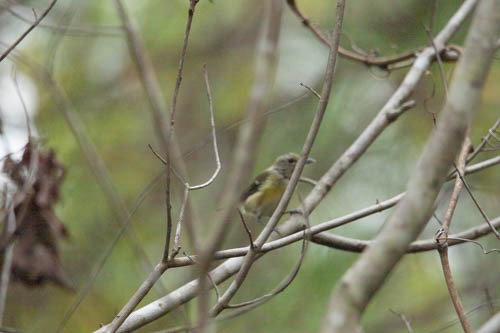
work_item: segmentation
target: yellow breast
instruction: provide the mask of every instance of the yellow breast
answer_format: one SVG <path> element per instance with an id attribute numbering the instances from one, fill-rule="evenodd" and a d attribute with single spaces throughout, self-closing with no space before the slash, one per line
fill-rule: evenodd
<path id="1" fill-rule="evenodd" d="M 257 192 L 248 197 L 244 204 L 244 208 L 246 212 L 251 213 L 259 217 L 261 216 L 270 217 L 275 209 L 286 187 L 288 180 L 284 179 L 280 177 L 270 177 L 262 184 Z"/>

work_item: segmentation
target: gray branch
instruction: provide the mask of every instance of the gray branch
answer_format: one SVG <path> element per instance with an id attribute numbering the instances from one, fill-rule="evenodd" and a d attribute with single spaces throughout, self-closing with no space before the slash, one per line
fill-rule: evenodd
<path id="1" fill-rule="evenodd" d="M 483 86 L 491 64 L 500 30 L 500 4 L 498 0 L 482 0 L 479 4 L 466 40 L 463 57 L 459 62 L 450 88 L 450 92 L 436 128 L 424 150 L 407 186 L 407 194 L 396 207 L 394 213 L 389 217 L 380 233 L 352 267 L 346 273 L 333 291 L 321 332 L 363 332 L 360 322 L 363 312 L 373 296 L 383 284 L 388 275 L 405 253 L 410 244 L 420 233 L 431 216 L 435 200 L 459 149 L 467 128 L 470 124 L 479 103 Z"/>

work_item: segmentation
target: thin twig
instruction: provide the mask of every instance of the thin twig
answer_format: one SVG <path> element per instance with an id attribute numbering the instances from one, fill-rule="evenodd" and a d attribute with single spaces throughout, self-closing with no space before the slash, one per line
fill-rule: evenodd
<path id="1" fill-rule="evenodd" d="M 494 248 L 490 250 L 486 250 L 486 249 L 480 242 L 470 239 L 462 238 L 458 237 L 448 236 L 448 240 L 455 240 L 463 242 L 469 242 L 478 245 L 482 250 L 483 254 L 488 254 L 493 253 L 495 252 L 500 253 L 500 249 Z"/>
<path id="2" fill-rule="evenodd" d="M 212 95 L 209 82 L 207 68 L 205 63 L 204 66 L 204 76 L 207 95 L 209 107 L 210 115 L 210 121 L 212 137 L 213 146 L 216 163 L 216 169 L 210 178 L 205 182 L 199 185 L 189 186 L 189 190 L 196 190 L 204 188 L 212 184 L 218 175 L 221 169 L 221 164 L 218 147 L 217 140 L 215 123 L 213 105 Z"/>
<path id="3" fill-rule="evenodd" d="M 361 54 L 339 47 L 339 54 L 348 59 L 360 62 L 369 66 L 376 66 L 382 69 L 390 70 L 402 68 L 401 65 L 402 63 L 405 67 L 409 65 L 408 61 L 415 60 L 423 50 L 423 48 L 410 51 L 394 56 L 382 57 L 376 57 L 372 54 Z M 321 42 L 327 46 L 329 46 L 329 40 L 325 33 L 314 23 L 309 20 L 299 9 L 295 0 L 287 0 L 287 3 L 294 14 L 300 19 L 301 23 L 313 33 Z M 441 56 L 443 60 L 450 61 L 456 61 L 461 51 L 460 47 L 451 45 L 441 51 Z"/>
<path id="4" fill-rule="evenodd" d="M 167 157 L 172 164 L 166 163 L 166 168 L 181 176 L 180 178 L 185 179 L 187 171 L 183 161 L 181 152 L 175 136 L 171 135 L 171 130 L 169 127 L 169 122 L 164 119 L 168 112 L 164 102 L 164 98 L 152 63 L 149 58 L 136 26 L 121 0 L 115 0 L 117 11 L 124 27 L 131 56 L 135 62 L 140 78 L 149 101 L 153 127 L 162 152 L 167 153 Z M 194 216 L 194 212 L 188 200 L 187 210 L 190 216 Z M 195 233 L 189 235 L 193 244 L 197 244 Z M 167 206 L 167 217 L 170 210 L 169 202 L 169 198 L 166 198 Z M 167 176 L 167 183 L 171 180 Z M 166 232 L 166 236 L 172 233 Z M 169 189 L 169 183 L 166 188 Z M 165 194 L 168 197 L 170 193 Z"/>
<path id="5" fill-rule="evenodd" d="M 24 33 L 20 36 L 19 36 L 17 40 L 8 47 L 6 51 L 4 51 L 0 57 L 0 62 L 4 60 L 21 42 L 28 35 L 49 13 L 55 5 L 57 1 L 58 0 L 53 0 L 49 5 L 43 12 L 41 16 L 36 19 Z"/>
<path id="6" fill-rule="evenodd" d="M 249 307 L 253 308 L 266 302 L 275 296 L 287 289 L 295 279 L 299 272 L 306 254 L 309 240 L 304 231 L 303 241 L 299 258 L 297 262 L 294 266 L 291 272 L 281 281 L 279 285 L 275 287 L 272 291 L 264 295 L 254 299 L 236 304 L 230 304 L 226 305 L 226 308 L 236 309 L 237 308 Z"/>
<path id="7" fill-rule="evenodd" d="M 308 97 L 309 97 L 310 93 L 304 93 L 282 104 L 272 108 L 264 112 L 262 116 L 266 117 L 275 113 L 281 112 L 284 110 Z M 185 157 L 190 155 L 206 146 L 209 142 L 213 142 L 212 137 L 214 136 L 210 133 L 209 137 L 183 153 L 184 158 Z M 216 133 L 226 132 L 235 128 L 250 121 L 251 120 L 247 117 L 234 122 L 227 126 L 216 131 Z"/>
<path id="8" fill-rule="evenodd" d="M 392 309 L 389 309 L 390 311 L 401 319 L 405 325 L 406 328 L 409 333 L 413 333 L 413 330 L 411 324 L 404 314 L 399 312 Z"/>
<path id="9" fill-rule="evenodd" d="M 475 158 L 483 149 L 487 143 L 490 138 L 496 131 L 500 125 L 500 117 L 494 124 L 488 131 L 488 132 L 482 139 L 480 144 L 476 146 L 474 150 L 469 156 L 467 160 L 467 162 L 469 162 Z"/>
<path id="10" fill-rule="evenodd" d="M 4 318 L 8 287 L 10 280 L 12 260 L 13 260 L 13 251 L 14 243 L 9 243 L 4 250 L 2 261 L 2 267 L 0 279 L 0 326 L 4 325 L 3 324 L 3 318 Z M 16 220 L 14 211 L 14 207 L 6 204 L 5 206 L 7 215 L 5 219 L 5 227 L 4 234 L 7 239 L 11 237 L 16 229 Z"/>
<path id="11" fill-rule="evenodd" d="M 303 87 L 310 91 L 315 97 L 317 97 L 318 100 L 322 99 L 321 98 L 320 94 L 317 92 L 311 87 L 301 82 L 298 84 Z"/>
<path id="12" fill-rule="evenodd" d="M 106 249 L 102 252 L 101 256 L 94 265 L 85 284 L 80 290 L 73 303 L 69 306 L 64 314 L 62 319 L 55 332 L 61 332 L 67 323 L 78 308 L 92 287 L 98 276 L 111 254 L 116 245 L 121 238 L 123 234 L 127 231 L 133 216 L 146 198 L 149 193 L 153 190 L 154 185 L 158 182 L 157 179 L 153 179 L 137 198 L 128 218 L 119 229 L 115 236 L 109 243 Z M 160 284 L 156 284 L 159 286 L 164 290 L 166 289 Z"/>
<path id="13" fill-rule="evenodd" d="M 123 35 L 121 27 L 117 26 L 102 26 L 98 25 L 86 26 L 73 26 L 45 23 L 39 23 L 37 27 L 49 30 L 55 33 L 59 33 L 68 36 L 95 37 L 95 36 L 104 37 L 119 37 Z M 0 4 L 0 8 L 5 10 L 13 16 L 21 21 L 31 25 L 36 22 L 32 19 L 24 16 L 10 8 L 14 5 L 19 5 L 19 2 L 14 2 L 9 0 L 7 4 Z"/>
<path id="14" fill-rule="evenodd" d="M 438 250 L 445 280 L 451 299 L 463 329 L 465 333 L 471 333 L 472 330 L 465 314 L 464 308 L 455 285 L 448 256 L 448 233 L 454 212 L 458 202 L 459 195 L 464 183 L 460 176 L 464 171 L 468 152 L 470 147 L 470 142 L 468 138 L 469 130 L 466 130 L 465 137 L 457 161 L 455 185 L 450 198 L 448 207 L 445 213 L 441 227 L 436 237 L 436 241 L 438 245 L 437 250 Z"/>
<path id="15" fill-rule="evenodd" d="M 238 213 L 243 226 L 245 231 L 247 235 L 249 240 L 249 244 L 251 248 L 255 247 L 253 238 L 252 233 L 247 224 L 243 215 L 242 211 L 239 209 L 238 208 Z"/>
<path id="16" fill-rule="evenodd" d="M 472 191 L 470 187 L 461 173 L 457 171 L 457 173 L 463 183 L 464 186 L 476 207 L 485 221 L 490 227 L 495 235 L 497 239 L 500 239 L 500 234 L 492 224 L 486 213 L 479 203 Z"/>
<path id="17" fill-rule="evenodd" d="M 446 98 L 448 97 L 448 84 L 444 70 L 443 65 L 442 59 L 440 53 L 437 48 L 434 42 L 434 39 L 432 35 L 431 29 L 427 27 L 424 27 L 430 42 L 435 51 L 437 61 L 441 79 L 443 84 L 444 89 Z"/>
<path id="18" fill-rule="evenodd" d="M 171 182 L 172 158 L 170 141 L 172 143 L 173 134 L 175 131 L 175 119 L 177 107 L 177 100 L 180 90 L 182 80 L 185 58 L 193 19 L 196 5 L 199 0 L 190 0 L 189 3 L 188 15 L 181 52 L 180 54 L 178 68 L 175 85 L 172 97 L 172 102 L 170 112 L 170 130 L 167 141 L 166 150 L 165 148 L 167 165 L 166 174 L 165 197 L 167 226 L 166 229 L 165 242 L 162 261 L 166 262 L 170 256 L 169 255 L 173 220 L 172 215 L 171 192 Z"/>
<path id="19" fill-rule="evenodd" d="M 227 308 L 241 308 L 243 307 L 249 310 L 254 308 L 266 302 L 283 291 L 288 288 L 297 276 L 299 271 L 302 266 L 303 261 L 305 257 L 308 246 L 309 241 L 311 240 L 311 236 L 306 234 L 306 229 L 310 229 L 310 225 L 309 216 L 306 214 L 303 215 L 305 221 L 303 235 L 302 239 L 303 239 L 300 256 L 296 264 L 290 273 L 282 281 L 274 290 L 267 294 L 253 300 L 237 304 L 228 304 Z M 299 199 L 302 205 L 302 199 L 299 195 Z M 242 314 L 243 312 L 238 313 Z"/>
<path id="20" fill-rule="evenodd" d="M 178 219 L 177 224 L 176 231 L 174 237 L 173 248 L 168 259 L 168 261 L 170 261 L 176 257 L 180 249 L 180 238 L 182 227 L 182 223 L 184 219 L 185 210 L 187 203 L 189 199 L 189 195 L 190 191 L 189 184 L 186 183 L 185 186 L 184 194 Z"/>
<path id="21" fill-rule="evenodd" d="M 16 67 L 13 67 L 12 76 L 17 95 L 18 95 L 20 101 L 22 106 L 25 118 L 26 125 L 28 136 L 27 141 L 29 142 L 32 138 L 32 133 L 30 121 L 29 114 L 23 95 L 19 86 L 19 83 L 17 77 L 17 72 L 15 68 Z"/>

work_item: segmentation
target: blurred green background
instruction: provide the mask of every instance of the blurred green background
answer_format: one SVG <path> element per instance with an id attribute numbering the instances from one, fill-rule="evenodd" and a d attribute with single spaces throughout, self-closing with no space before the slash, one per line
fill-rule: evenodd
<path id="1" fill-rule="evenodd" d="M 32 60 L 50 69 L 66 93 L 110 174 L 117 190 L 131 211 L 141 194 L 147 194 L 133 216 L 133 232 L 152 263 L 161 258 L 165 228 L 164 179 L 149 184 L 161 173 L 162 165 L 149 149 L 148 144 L 158 147 L 153 131 L 148 102 L 130 54 L 112 1 L 59 1 L 45 21 L 16 49 Z M 214 99 L 215 115 L 223 169 L 213 186 L 192 194 L 193 205 L 201 218 L 194 222 L 200 236 L 211 230 L 213 213 L 221 204 L 217 201 L 228 169 L 239 124 L 242 120 L 252 80 L 256 38 L 263 19 L 264 1 L 200 1 L 195 14 L 178 104 L 176 129 L 192 184 L 207 179 L 215 169 L 202 65 L 207 64 Z M 45 83 L 25 66 L 16 64 L 17 74 L 36 123 L 38 134 L 48 147 L 54 148 L 68 169 L 58 213 L 71 232 L 71 240 L 62 244 L 63 265 L 79 291 L 86 285 L 95 266 L 119 230 L 114 215 Z M 341 179 L 310 217 L 313 224 L 329 220 L 401 193 L 433 126 L 431 113 L 440 111 L 445 95 L 436 63 L 412 96 L 418 105 L 390 126 L 348 173 Z M 307 31 L 285 5 L 282 22 L 277 77 L 270 104 L 272 109 L 296 101 L 267 117 L 254 172 L 267 167 L 281 153 L 300 150 L 318 101 L 299 85 L 300 81 L 320 90 L 328 50 Z M 404 322 L 392 311 L 404 314 L 417 332 L 461 332 L 443 280 L 437 252 L 407 256 L 398 266 L 369 307 L 363 321 L 367 332 L 405 332 Z M 358 255 L 310 245 L 300 274 L 285 292 L 245 315 L 218 323 L 216 332 L 314 332 L 319 328 L 332 287 Z M 388 74 L 340 57 L 329 107 L 311 155 L 319 162 L 305 170 L 308 177 L 319 178 L 373 118 L 404 77 L 406 68 Z M 437 34 L 462 1 L 378 1 L 360 0 L 347 2 L 342 46 L 350 48 L 348 36 L 361 48 L 388 56 L 429 44 L 425 28 L 433 21 L 432 33 Z M 126 236 L 121 238 L 79 308 L 66 325 L 65 332 L 89 332 L 110 321 L 149 273 Z M 189 1 L 125 1 L 140 30 L 164 94 L 166 105 L 170 105 Z M 468 244 L 450 249 L 452 269 L 472 325 L 476 327 L 499 309 L 500 267 L 497 254 L 484 255 L 476 245 Z M 24 332 L 54 332 L 77 295 L 47 285 L 39 289 L 10 285 L 4 324 Z M 300 253 L 300 244 L 277 251 L 259 260 L 235 301 L 247 300 L 268 292 L 291 270 Z M 499 116 L 500 64 L 495 61 L 471 132 L 476 145 Z M 490 218 L 500 215 L 500 173 L 496 167 L 468 177 L 472 189 Z M 390 212 L 384 212 L 334 230 L 338 234 L 369 240 L 378 230 Z M 331 29 L 336 6 L 330 0 L 297 1 L 303 12 L 326 29 Z M 484 222 L 465 191 L 461 196 L 451 231 L 458 231 Z M 188 268 L 169 270 L 162 279 L 163 288 L 155 288 L 141 304 L 145 304 L 190 280 L 193 272 Z M 149 332 L 183 324 L 196 313 L 194 302 L 138 331 Z M 1 42 L 11 43 L 27 26 L 4 7 L 0 8 Z M 39 15 L 49 1 L 18 1 L 8 8 L 32 20 L 31 6 Z M 225 243 L 242 246 L 247 243 L 240 224 L 236 219 Z M 2 85 L 12 80 L 13 61 L 0 62 Z M 0 105 L 4 114 L 21 108 L 3 94 Z M 436 214 L 442 217 L 452 183 L 446 184 Z M 440 225 L 432 219 L 421 237 L 431 238 Z M 181 186 L 175 182 L 174 214 L 179 210 Z M 499 247 L 491 235 L 480 240 L 486 248 Z M 461 44 L 467 30 L 467 23 L 452 41 Z M 70 25 L 66 31 L 55 31 L 46 25 Z M 4 128 L 23 127 L 5 117 Z M 83 27 L 97 29 L 97 33 L 74 33 Z M 481 154 L 476 161 L 495 156 L 495 152 Z M 299 191 L 304 197 L 310 187 L 301 184 Z M 445 73 L 451 73 L 454 64 L 444 64 Z M 183 252 L 193 248 L 183 239 Z"/>

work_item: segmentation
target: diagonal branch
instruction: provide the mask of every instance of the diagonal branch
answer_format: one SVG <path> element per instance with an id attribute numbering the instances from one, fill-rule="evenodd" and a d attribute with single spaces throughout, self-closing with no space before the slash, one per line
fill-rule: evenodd
<path id="1" fill-rule="evenodd" d="M 52 0 L 52 1 L 49 5 L 43 12 L 30 26 L 17 40 L 8 47 L 6 51 L 3 52 L 0 56 L 0 62 L 4 60 L 26 37 L 32 30 L 36 28 L 41 21 L 46 17 L 55 5 L 57 1 L 58 0 Z"/>
<path id="2" fill-rule="evenodd" d="M 479 104 L 482 89 L 494 55 L 496 41 L 500 32 L 500 18 L 497 14 L 500 10 L 497 0 L 483 0 L 479 4 L 466 40 L 463 57 L 459 62 L 451 85 L 449 95 L 434 132 L 424 150 L 418 164 L 409 181 L 407 194 L 397 206 L 393 214 L 389 217 L 381 231 L 372 244 L 359 258 L 344 275 L 332 293 L 328 309 L 321 332 L 362 332 L 360 321 L 365 308 L 391 271 L 406 251 L 411 241 L 418 236 L 432 214 L 434 202 L 458 151 L 467 129 Z M 461 10 L 468 5 L 474 5 L 472 1 L 463 3 Z"/>

